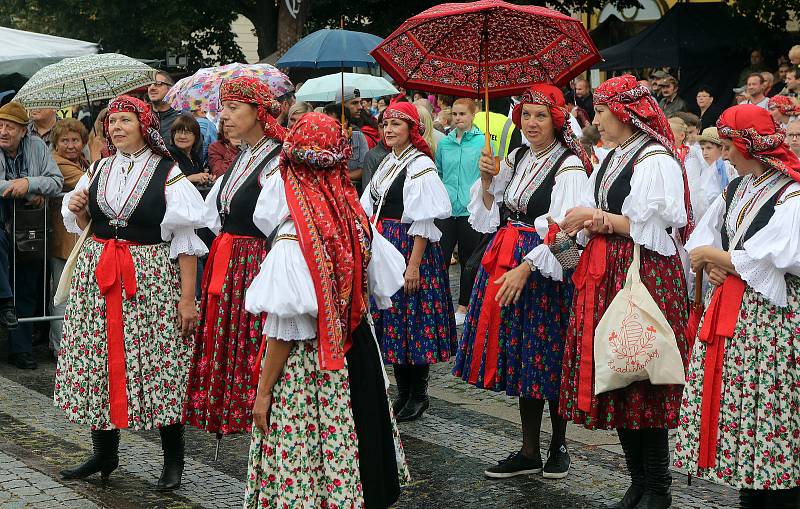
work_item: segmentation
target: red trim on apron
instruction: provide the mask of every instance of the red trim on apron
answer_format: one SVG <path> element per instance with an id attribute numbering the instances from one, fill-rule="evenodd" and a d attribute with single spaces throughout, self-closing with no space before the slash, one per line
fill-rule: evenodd
<path id="1" fill-rule="evenodd" d="M 578 389 L 578 410 L 590 414 L 593 394 L 594 363 L 593 358 L 594 335 L 596 324 L 594 320 L 597 292 L 597 287 L 605 280 L 607 239 L 605 235 L 595 235 L 588 243 L 580 259 L 573 276 L 573 281 L 575 289 L 579 296 L 576 308 L 576 324 L 582 322 L 583 328 L 579 345 L 580 353 L 580 371 Z"/>
<path id="2" fill-rule="evenodd" d="M 118 429 L 128 428 L 128 406 L 126 384 L 126 369 L 123 316 L 122 311 L 122 298 L 123 289 L 127 300 L 133 299 L 137 289 L 136 273 L 129 247 L 138 243 L 115 239 L 100 239 L 93 235 L 94 240 L 104 245 L 95 271 L 95 275 L 101 294 L 105 297 L 106 309 L 106 326 L 108 358 L 109 400 L 111 423 Z"/>
<path id="3" fill-rule="evenodd" d="M 493 388 L 498 381 L 497 364 L 500 349 L 499 340 L 499 330 L 501 323 L 501 308 L 495 297 L 502 284 L 495 283 L 501 276 L 516 266 L 514 262 L 514 254 L 518 241 L 521 232 L 536 232 L 535 228 L 516 226 L 510 223 L 498 231 L 491 246 L 485 253 L 481 262 L 488 276 L 486 291 L 480 312 L 476 332 L 476 338 L 473 347 L 469 383 L 476 384 L 479 374 L 484 348 L 486 352 L 483 383 L 485 388 Z"/>
<path id="4" fill-rule="evenodd" d="M 725 339 L 733 337 L 739 315 L 745 288 L 745 284 L 739 276 L 728 275 L 723 284 L 715 289 L 709 306 L 705 313 L 705 319 L 699 335 L 699 340 L 707 345 L 704 369 L 704 375 L 701 405 L 701 423 L 700 430 L 698 468 L 712 468 L 716 463 L 717 442 L 719 423 L 723 363 L 725 352 Z"/>

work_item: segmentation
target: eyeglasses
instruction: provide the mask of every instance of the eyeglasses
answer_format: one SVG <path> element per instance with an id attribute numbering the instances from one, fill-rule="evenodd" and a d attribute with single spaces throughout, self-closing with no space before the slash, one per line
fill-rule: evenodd
<path id="1" fill-rule="evenodd" d="M 786 136 L 788 138 L 800 138 L 800 133 L 787 133 Z"/>
<path id="2" fill-rule="evenodd" d="M 158 86 L 166 86 L 171 87 L 172 85 L 166 82 L 162 81 L 155 81 L 151 84 Z"/>
<path id="3" fill-rule="evenodd" d="M 191 130 L 183 129 L 178 129 L 175 131 L 175 135 L 190 135 L 194 136 L 194 134 Z"/>

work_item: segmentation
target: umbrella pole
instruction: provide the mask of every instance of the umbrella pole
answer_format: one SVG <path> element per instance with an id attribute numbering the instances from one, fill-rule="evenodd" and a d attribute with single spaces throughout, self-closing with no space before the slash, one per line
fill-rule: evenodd
<path id="1" fill-rule="evenodd" d="M 217 460 L 220 448 L 221 441 L 223 436 L 222 433 L 217 432 L 219 433 L 216 433 L 216 444 L 214 456 L 214 461 L 216 462 Z"/>
<path id="2" fill-rule="evenodd" d="M 88 108 L 89 108 L 90 119 L 92 119 L 92 131 L 95 136 L 97 136 L 94 119 L 92 117 L 91 105 L 89 96 L 88 91 L 88 89 L 85 78 L 82 81 L 85 93 Z"/>
<path id="3" fill-rule="evenodd" d="M 491 154 L 493 154 L 491 144 L 491 140 L 489 111 L 489 85 L 488 72 L 489 68 L 488 47 L 488 31 L 484 28 L 482 39 L 483 39 L 484 68 L 484 100 L 485 122 L 485 149 Z M 495 167 L 494 170 L 495 175 L 499 173 L 499 156 L 494 154 Z"/>
<path id="4" fill-rule="evenodd" d="M 341 120 L 342 132 L 345 133 L 345 111 L 344 96 L 345 92 L 344 87 L 344 74 L 343 67 L 341 67 L 340 75 L 341 77 Z"/>

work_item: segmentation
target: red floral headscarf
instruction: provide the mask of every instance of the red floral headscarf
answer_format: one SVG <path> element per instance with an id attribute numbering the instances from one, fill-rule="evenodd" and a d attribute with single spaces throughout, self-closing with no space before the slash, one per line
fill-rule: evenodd
<path id="1" fill-rule="evenodd" d="M 649 136 L 658 142 L 671 152 L 682 169 L 684 188 L 684 201 L 687 217 L 687 226 L 680 229 L 680 237 L 684 244 L 694 228 L 694 221 L 687 175 L 675 146 L 674 136 L 668 121 L 647 87 L 640 83 L 634 76 L 627 74 L 604 81 L 595 91 L 593 97 L 594 105 L 606 105 L 614 116 L 625 124 L 631 125 Z"/>
<path id="2" fill-rule="evenodd" d="M 412 103 L 404 102 L 397 102 L 389 105 L 384 111 L 383 119 L 399 119 L 405 121 L 409 126 L 410 141 L 413 146 L 430 158 L 435 159 L 429 146 L 422 136 L 425 131 L 424 125 L 420 123 L 419 115 L 415 107 Z"/>
<path id="3" fill-rule="evenodd" d="M 255 105 L 257 109 L 257 118 L 262 124 L 262 128 L 266 136 L 279 141 L 283 141 L 287 133 L 286 129 L 279 125 L 275 118 L 280 114 L 281 106 L 275 99 L 269 87 L 258 79 L 251 76 L 242 76 L 225 81 L 220 87 L 220 102 L 233 101 Z"/>
<path id="4" fill-rule="evenodd" d="M 787 96 L 782 96 L 778 95 L 770 98 L 768 102 L 768 108 L 771 109 L 775 108 L 779 109 L 782 114 L 790 117 L 800 115 L 800 105 L 791 98 Z"/>
<path id="5" fill-rule="evenodd" d="M 290 213 L 296 227 L 301 248 L 313 280 L 318 304 L 318 334 L 320 365 L 325 370 L 343 369 L 345 356 L 352 343 L 352 334 L 368 312 L 366 268 L 370 257 L 369 244 L 371 237 L 369 222 L 348 175 L 347 164 L 352 152 L 339 122 L 323 114 L 309 113 L 302 116 L 286 136 L 280 163 Z"/>
<path id="6" fill-rule="evenodd" d="M 522 95 L 519 102 L 514 108 L 512 114 L 512 122 L 522 131 L 521 120 L 523 105 L 528 104 L 543 105 L 548 107 L 555 129 L 557 138 L 569 148 L 581 161 L 588 174 L 593 168 L 590 159 L 571 127 L 568 119 L 570 114 L 567 108 L 563 94 L 557 87 L 547 84 L 535 84 Z"/>
<path id="7" fill-rule="evenodd" d="M 769 113 L 759 106 L 749 104 L 733 106 L 724 111 L 717 121 L 717 125 L 720 137 L 731 140 L 736 148 L 749 159 L 755 159 L 763 163 L 769 168 L 775 169 L 789 176 L 795 181 L 800 182 L 800 160 L 789 148 L 785 143 L 785 131 L 777 124 Z"/>
<path id="8" fill-rule="evenodd" d="M 103 130 L 107 145 L 110 154 L 115 154 L 118 149 L 113 145 L 109 131 L 109 119 L 111 114 L 123 112 L 133 113 L 137 116 L 140 126 L 140 130 L 146 144 L 153 152 L 165 158 L 173 159 L 167 148 L 159 132 L 160 123 L 157 116 L 153 113 L 150 105 L 136 98 L 125 95 L 121 95 L 109 102 L 108 109 L 108 113 L 103 123 Z"/>

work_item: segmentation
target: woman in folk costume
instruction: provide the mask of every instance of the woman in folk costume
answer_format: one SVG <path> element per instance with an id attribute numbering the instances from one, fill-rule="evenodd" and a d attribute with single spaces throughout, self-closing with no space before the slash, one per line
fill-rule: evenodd
<path id="1" fill-rule="evenodd" d="M 768 102 L 768 110 L 773 118 L 779 126 L 785 129 L 790 121 L 795 120 L 800 114 L 800 105 L 793 97 L 778 95 L 777 96 L 771 97 Z"/>
<path id="2" fill-rule="evenodd" d="M 258 352 L 262 340 L 263 314 L 249 314 L 244 307 L 244 296 L 268 251 L 268 238 L 277 226 L 267 214 L 275 199 L 273 195 L 283 193 L 282 181 L 278 169 L 279 154 L 285 133 L 273 116 L 279 113 L 280 105 L 273 97 L 267 85 L 252 77 L 239 77 L 222 83 L 220 97 L 223 106 L 222 117 L 229 134 L 245 142 L 239 156 L 221 178 L 217 179 L 205 202 L 205 224 L 218 235 L 212 245 L 202 282 L 201 310 L 184 414 L 185 423 L 221 435 L 249 431 L 252 423 L 251 412 L 256 393 L 260 363 Z"/>
<path id="3" fill-rule="evenodd" d="M 641 246 L 640 278 L 673 330 L 684 367 L 687 361 L 687 340 L 684 327 L 688 319 L 688 301 L 683 267 L 673 236 L 679 228 L 682 237 L 691 214 L 686 178 L 673 150 L 672 134 L 668 122 L 646 88 L 628 74 L 604 82 L 595 93 L 595 123 L 606 139 L 620 144 L 605 159 L 601 168 L 590 176 L 581 206 L 568 211 L 563 226 L 566 231 L 577 232 L 583 242 L 587 232 L 591 235 L 573 277 L 575 288 L 573 310 L 566 341 L 561 384 L 560 412 L 562 416 L 588 428 L 617 429 L 633 484 L 615 508 L 641 507 L 651 509 L 670 507 L 671 503 L 669 461 L 668 429 L 677 427 L 682 385 L 653 385 L 647 380 L 635 382 L 623 388 L 594 395 L 594 329 L 624 284 L 634 255 L 634 244 Z"/>
<path id="4" fill-rule="evenodd" d="M 753 105 L 739 105 L 724 111 L 717 123 L 725 154 L 739 174 L 715 200 L 687 243 L 693 270 L 706 272 L 714 289 L 692 352 L 688 383 L 683 397 L 675 463 L 694 475 L 739 489 L 742 508 L 797 508 L 800 479 L 800 398 L 797 341 L 800 319 L 800 161 L 784 143 L 784 132 L 765 110 Z"/>
<path id="5" fill-rule="evenodd" d="M 368 215 L 377 221 L 379 231 L 406 257 L 405 286 L 392 297 L 392 308 L 374 313 L 377 333 L 386 363 L 392 363 L 399 395 L 392 405 L 399 422 L 418 419 L 430 405 L 427 389 L 430 364 L 448 360 L 456 348 L 457 334 L 446 264 L 439 243 L 441 232 L 434 224 L 434 220 L 450 217 L 451 207 L 447 192 L 439 176 L 429 148 L 423 138 L 417 110 L 411 103 L 394 103 L 384 111 L 384 134 L 386 143 L 392 150 L 384 159 L 372 177 L 369 188 L 362 195 L 361 202 Z"/>
<path id="6" fill-rule="evenodd" d="M 566 421 L 557 415 L 564 339 L 568 323 L 572 295 L 571 272 L 566 274 L 543 240 L 548 232 L 548 217 L 561 221 L 567 210 L 578 205 L 592 164 L 567 121 L 568 113 L 561 90 L 551 85 L 534 85 L 514 108 L 512 119 L 530 143 L 510 153 L 501 165 L 499 174 L 494 175 L 494 159 L 485 154 L 481 160 L 481 178 L 471 188 L 470 223 L 478 232 L 489 233 L 501 228 L 486 251 L 470 301 L 468 316 L 456 359 L 454 374 L 474 385 L 519 397 L 523 434 L 522 449 L 484 472 L 488 477 L 503 478 L 526 473 L 542 473 L 547 478 L 566 477 L 570 462 L 565 443 Z M 547 465 L 542 464 L 539 433 L 545 403 L 549 403 L 553 433 Z"/>
<path id="7" fill-rule="evenodd" d="M 390 411 L 380 353 L 368 323 L 369 304 L 368 287 L 380 306 L 391 306 L 391 297 L 403 284 L 404 258 L 394 247 L 371 228 L 346 171 L 351 150 L 338 122 L 321 114 L 307 113 L 292 127 L 284 144 L 280 167 L 286 193 L 274 196 L 272 212 L 279 225 L 272 248 L 246 295 L 246 307 L 250 312 L 267 314 L 264 330 L 269 340 L 253 412 L 254 420 L 244 507 L 341 508 L 386 508 L 398 500 L 400 475 L 408 475 Z"/>
<path id="8" fill-rule="evenodd" d="M 157 488 L 174 489 L 180 485 L 183 467 L 184 443 L 181 416 L 193 345 L 192 337 L 197 317 L 195 302 L 196 257 L 208 252 L 194 230 L 202 225 L 202 197 L 173 162 L 158 132 L 158 120 L 146 103 L 132 97 L 120 96 L 110 102 L 104 128 L 112 155 L 94 164 L 63 201 L 64 224 L 68 231 L 79 234 L 90 222 L 91 234 L 81 246 L 74 270 L 64 322 L 64 335 L 55 380 L 55 404 L 65 411 L 69 420 L 91 428 L 93 454 L 83 465 L 62 472 L 64 479 L 83 478 L 100 471 L 104 481 L 118 465 L 119 429 L 160 429 L 165 464 Z"/>

